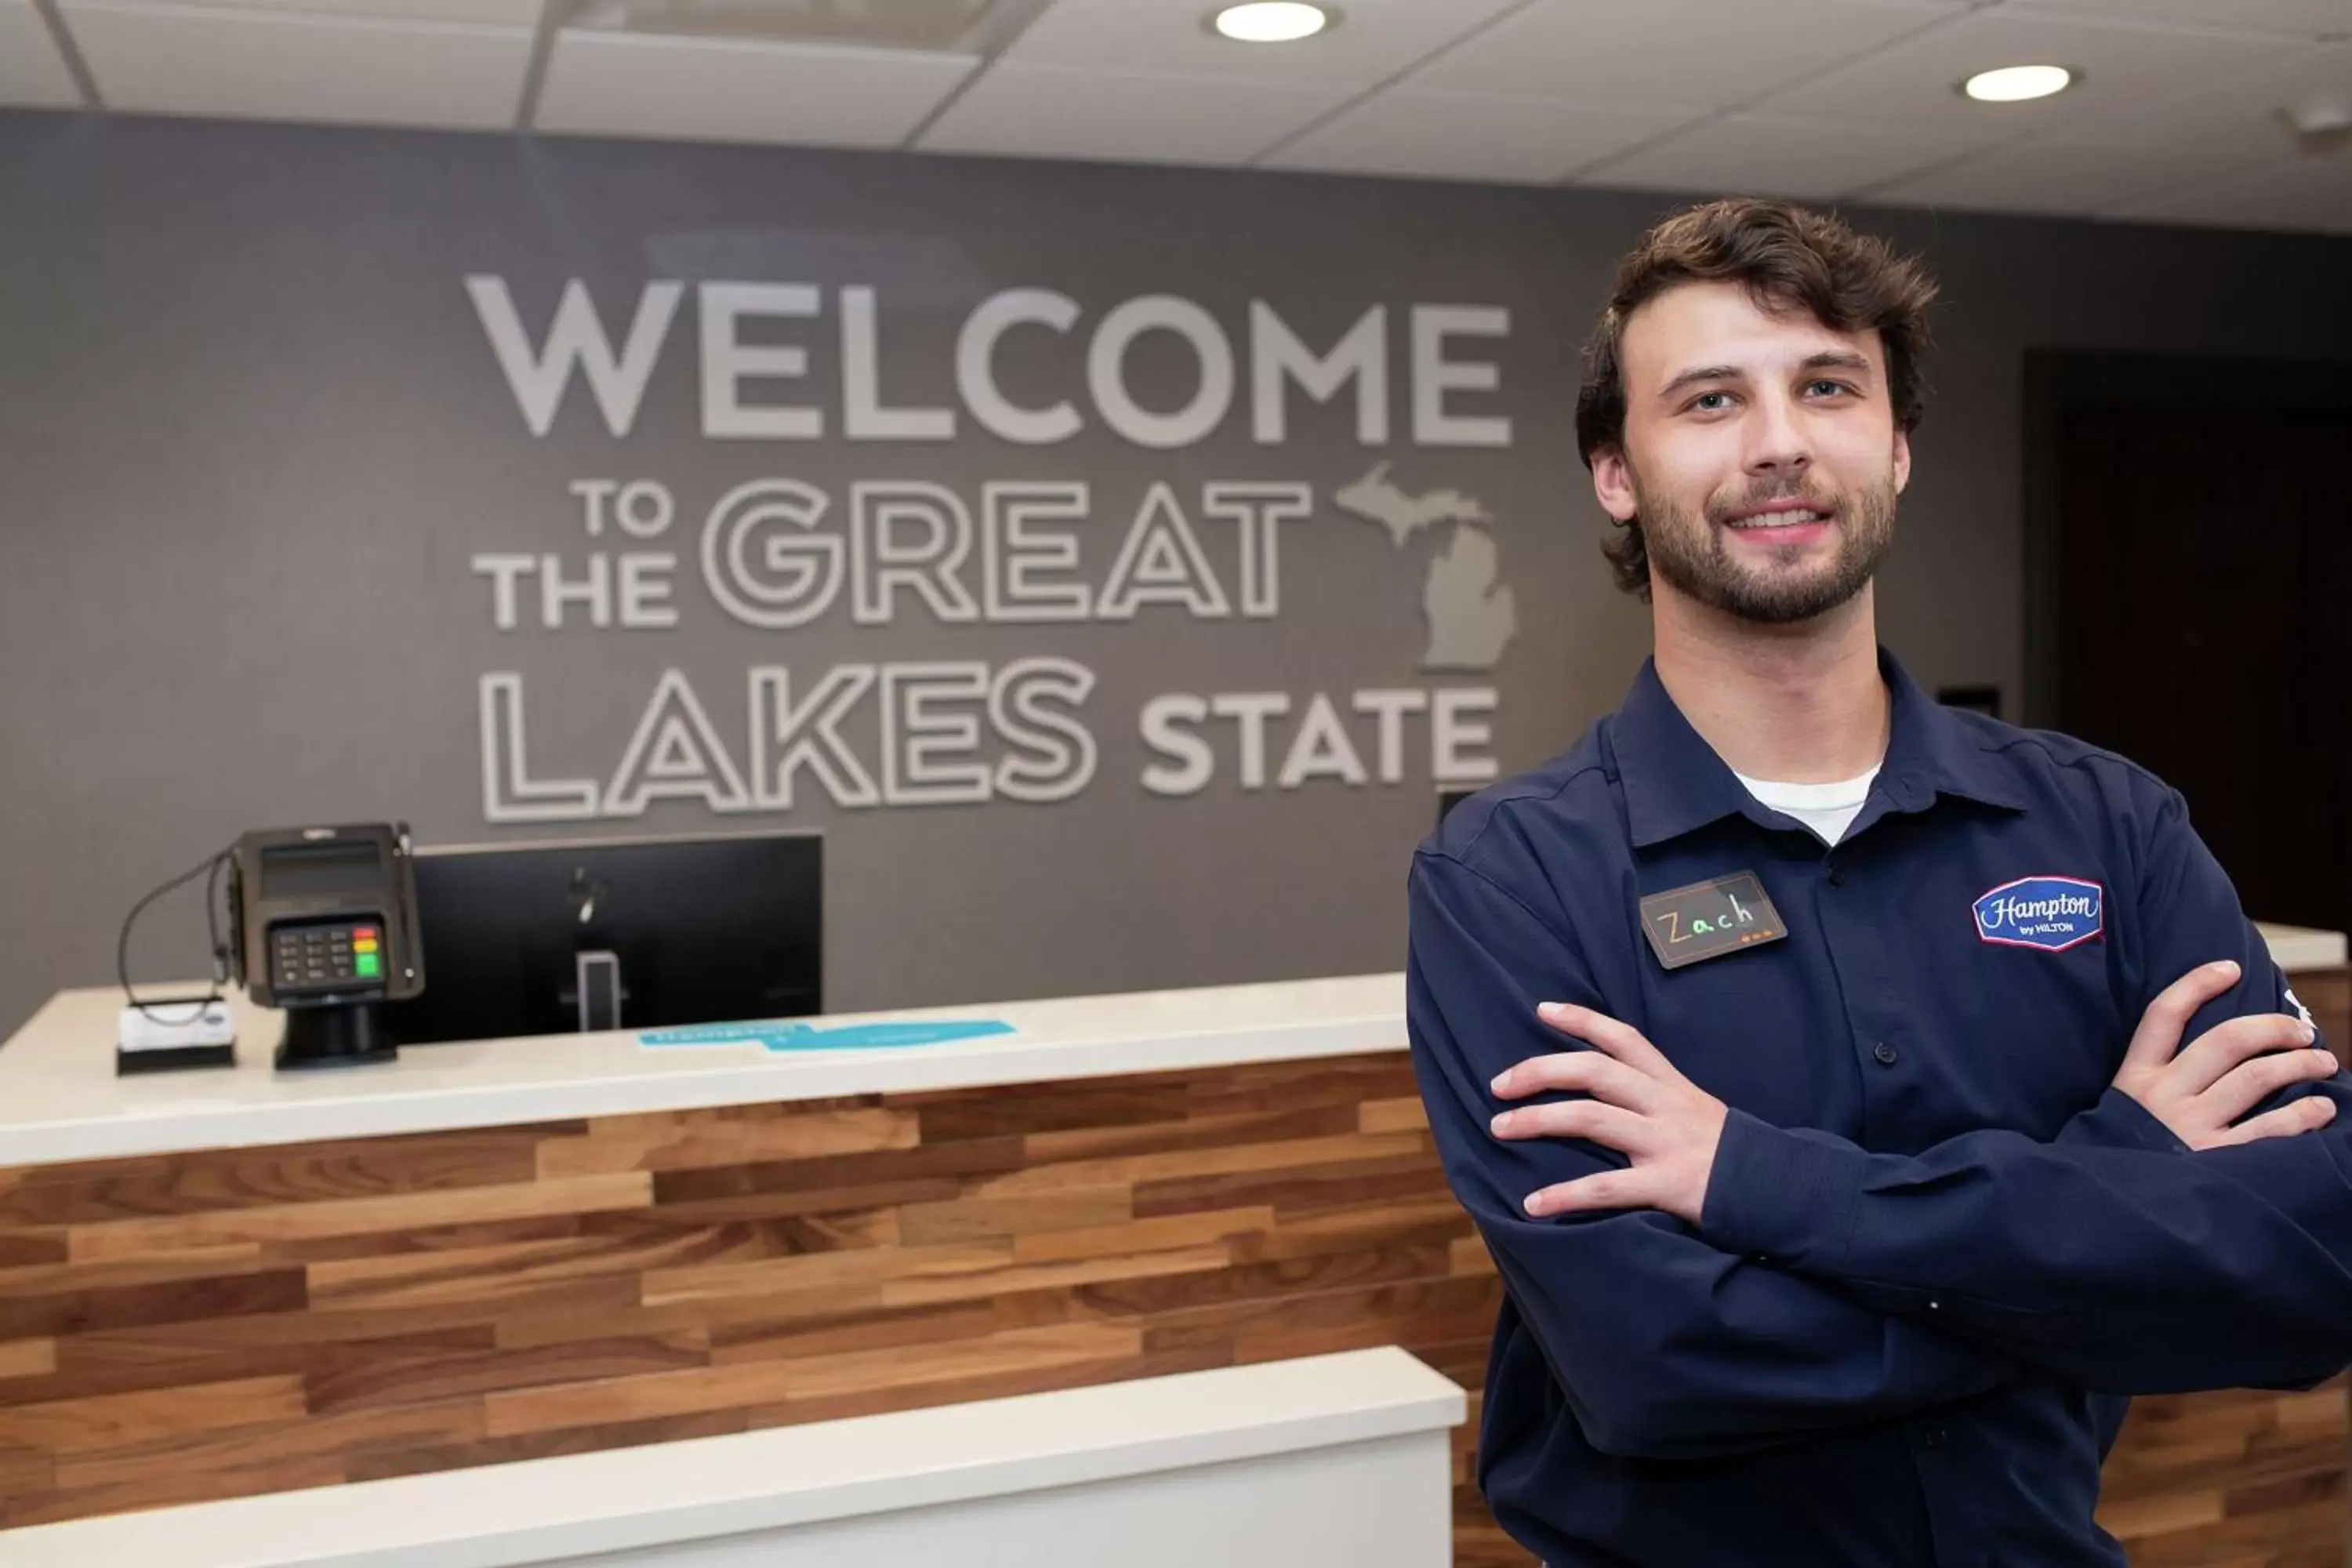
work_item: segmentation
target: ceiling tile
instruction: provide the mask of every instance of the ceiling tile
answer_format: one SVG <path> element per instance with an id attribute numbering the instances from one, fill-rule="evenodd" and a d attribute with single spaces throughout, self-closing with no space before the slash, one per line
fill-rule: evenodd
<path id="1" fill-rule="evenodd" d="M 1001 62 L 986 70 L 932 125 L 919 143 L 925 151 L 1209 164 L 1243 163 L 1354 96 L 1345 86 L 1235 79 L 1152 75 Z"/>
<path id="2" fill-rule="evenodd" d="M 40 16 L 24 0 L 0 0 L 0 105 L 54 108 L 79 106 L 79 92 Z"/>
<path id="3" fill-rule="evenodd" d="M 1639 152 L 1578 174 L 1576 183 L 1727 195 L 1772 195 L 1819 199 L 1835 197 L 1863 186 L 1958 156 L 1981 143 L 1979 137 L 1966 131 L 1886 126 L 1868 127 L 1782 116 L 1737 114 L 1706 122 Z"/>
<path id="4" fill-rule="evenodd" d="M 536 28 L 545 0 L 139 0 L 142 5 L 166 11 L 218 9 L 224 4 L 236 10 L 274 14 L 414 22 L 448 22 Z M 75 0 L 64 0 L 69 9 Z"/>
<path id="5" fill-rule="evenodd" d="M 1003 58 L 1025 64 L 1127 69 L 1202 76 L 1242 76 L 1340 83 L 1362 88 L 1387 79 L 1509 8 L 1517 0 L 1346 0 L 1337 23 L 1313 37 L 1282 45 L 1253 45 L 1224 38 L 1208 26 L 1213 7 L 1204 0 L 1057 0 L 1009 47 Z"/>
<path id="6" fill-rule="evenodd" d="M 126 111 L 314 121 L 491 129 L 512 124 L 533 38 L 530 29 L 464 26 L 452 24 L 375 22 L 183 7 L 65 2 L 65 16 L 107 106 Z"/>
<path id="7" fill-rule="evenodd" d="M 2279 110 L 2314 99 L 2333 100 L 2352 110 L 2352 45 L 2299 47 L 2250 69 L 2219 74 L 2179 97 L 2167 96 L 2083 128 L 2075 139 L 2206 158 L 2225 157 L 2241 165 L 2279 158 L 2294 150 L 2294 132 Z"/>
<path id="8" fill-rule="evenodd" d="M 1658 104 L 1711 110 L 1739 105 L 1813 71 L 1850 59 L 1962 13 L 1962 4 L 1899 0 L 1780 0 L 1726 5 L 1720 0 L 1538 0 L 1535 4 L 1450 52 L 1409 79 L 1413 86 L 1572 98 L 1641 99 Z"/>
<path id="9" fill-rule="evenodd" d="M 2294 230 L 2322 229 L 2352 234 L 2352 159 L 2340 155 L 2323 158 L 2292 157 L 2214 182 L 2118 206 L 2105 216 L 2126 219 Z"/>
<path id="10" fill-rule="evenodd" d="M 2278 113 L 2280 106 L 2335 91 L 2352 99 L 2352 45 L 2299 47 L 2249 69 L 2224 74 L 2180 96 L 2155 95 L 2142 106 L 2061 136 L 2032 136 L 1921 177 L 1875 189 L 1870 195 L 1892 201 L 2028 211 L 2104 213 L 2121 205 L 2285 159 L 2294 151 L 2294 133 Z"/>
<path id="11" fill-rule="evenodd" d="M 2223 148 L 2173 150 L 2089 144 L 2034 137 L 2007 144 L 1954 164 L 1871 189 L 1870 199 L 1898 204 L 2007 211 L 2087 215 L 2144 195 L 2242 169 L 2250 161 Z"/>
<path id="12" fill-rule="evenodd" d="M 1686 111 L 1644 106 L 1570 102 L 1555 99 L 1461 93 L 1398 87 L 1373 95 L 1263 160 L 1264 166 L 1359 174 L 1533 183 L 1554 183 L 1570 171 L 1672 129 L 1690 118 Z"/>
<path id="13" fill-rule="evenodd" d="M 2189 23 L 2241 29 L 2273 30 L 2315 36 L 2352 32 L 2352 5 L 2346 0 L 2034 0 L 2017 7 L 2020 11 L 2097 16 L 2114 19 Z"/>
<path id="14" fill-rule="evenodd" d="M 533 126 L 544 132 L 824 145 L 896 146 L 902 142 L 978 63 L 973 57 L 923 52 L 757 43 L 625 33 L 565 30 L 557 37 Z"/>
<path id="15" fill-rule="evenodd" d="M 2296 47 L 2284 38 L 2031 16 L 2000 9 L 1979 11 L 1886 49 L 1868 59 L 1769 97 L 1759 107 L 1768 111 L 1872 123 L 1973 130 L 2042 131 L 2069 136 L 2175 100 L 2221 74 L 2245 69 L 2279 57 Z M 1986 68 L 2029 63 L 2063 64 L 2084 72 L 2083 80 L 2053 99 L 1990 105 L 1969 100 L 1958 89 L 1963 79 Z"/>

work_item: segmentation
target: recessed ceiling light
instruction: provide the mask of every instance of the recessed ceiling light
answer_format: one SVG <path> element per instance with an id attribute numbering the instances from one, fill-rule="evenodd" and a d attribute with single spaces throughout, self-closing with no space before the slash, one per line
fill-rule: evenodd
<path id="1" fill-rule="evenodd" d="M 1213 16 L 1213 28 L 1227 38 L 1254 43 L 1279 43 L 1302 39 L 1324 31 L 1333 18 L 1325 6 L 1298 0 L 1255 0 L 1251 3 L 1227 5 Z"/>
<path id="2" fill-rule="evenodd" d="M 1991 69 L 1969 77 L 1960 88 L 1969 98 L 1988 102 L 2015 102 L 2048 97 L 2065 89 L 2080 79 L 2079 73 L 2063 67 L 2045 65 L 2025 65 Z"/>

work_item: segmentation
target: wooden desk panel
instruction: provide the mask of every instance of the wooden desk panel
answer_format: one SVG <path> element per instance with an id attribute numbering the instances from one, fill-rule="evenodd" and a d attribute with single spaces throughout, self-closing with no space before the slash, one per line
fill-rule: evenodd
<path id="1" fill-rule="evenodd" d="M 1404 1054 L 1384 1054 L 1129 1078 L 562 1122 L 469 1132 L 185 1154 L 0 1172 L 0 1520 L 11 1525 L 1391 1343 L 1475 1380 L 1500 1295 L 1489 1261 L 1444 1184 Z"/>

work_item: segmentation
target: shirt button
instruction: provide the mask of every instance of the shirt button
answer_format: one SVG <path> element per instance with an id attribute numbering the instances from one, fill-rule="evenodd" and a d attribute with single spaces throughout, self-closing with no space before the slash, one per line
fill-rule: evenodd
<path id="1" fill-rule="evenodd" d="M 1832 866 L 1828 870 L 1826 879 L 1831 888 L 1843 888 L 1845 877 L 1843 868 Z"/>
<path id="2" fill-rule="evenodd" d="M 1925 1444 L 1930 1447 L 1942 1447 L 1948 1440 L 1948 1432 L 1944 1429 L 1938 1428 L 1928 1431 L 1925 1436 Z"/>
<path id="3" fill-rule="evenodd" d="M 1895 1047 L 1885 1042 L 1879 1042 L 1874 1047 L 1872 1053 L 1874 1058 L 1883 1065 L 1894 1065 L 1898 1059 L 1899 1054 Z"/>

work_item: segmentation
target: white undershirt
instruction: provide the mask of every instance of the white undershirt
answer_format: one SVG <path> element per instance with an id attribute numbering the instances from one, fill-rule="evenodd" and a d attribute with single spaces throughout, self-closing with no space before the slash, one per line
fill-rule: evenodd
<path id="1" fill-rule="evenodd" d="M 1734 773 L 1742 785 L 1765 806 L 1798 819 L 1832 847 L 1840 841 L 1866 800 L 1871 784 L 1881 769 L 1875 765 L 1864 773 L 1846 780 L 1824 784 L 1795 784 L 1758 780 Z"/>

